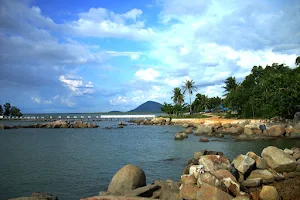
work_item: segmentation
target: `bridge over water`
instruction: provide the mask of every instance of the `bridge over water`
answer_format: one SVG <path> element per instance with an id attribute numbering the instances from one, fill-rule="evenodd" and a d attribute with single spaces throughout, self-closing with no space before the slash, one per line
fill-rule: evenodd
<path id="1" fill-rule="evenodd" d="M 154 115 L 52 115 L 54 116 L 48 115 L 50 116 L 28 116 L 16 117 L 0 116 L 0 119 L 7 120 L 18 120 L 37 121 L 52 121 L 56 120 L 75 121 L 79 120 L 88 121 L 93 121 L 112 120 L 118 120 L 116 121 L 123 120 L 142 119 L 152 119 L 156 116 Z"/>

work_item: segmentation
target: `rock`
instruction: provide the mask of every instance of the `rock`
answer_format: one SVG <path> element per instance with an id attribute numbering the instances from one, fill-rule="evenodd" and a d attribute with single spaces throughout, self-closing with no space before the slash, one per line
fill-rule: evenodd
<path id="1" fill-rule="evenodd" d="M 267 170 L 253 170 L 250 174 L 248 178 L 246 179 L 248 180 L 253 179 L 260 178 L 262 179 L 262 183 L 270 183 L 274 181 L 274 177 L 271 172 L 270 172 Z"/>
<path id="2" fill-rule="evenodd" d="M 146 185 L 146 177 L 144 171 L 140 168 L 136 166 L 130 165 L 126 165 L 118 171 L 114 176 L 109 184 L 107 192 L 109 192 L 113 194 L 120 194 L 122 195 L 126 193 L 139 187 L 142 187 Z"/>
<path id="3" fill-rule="evenodd" d="M 207 151 L 206 150 L 202 150 L 198 152 L 194 152 L 194 159 L 199 160 L 201 156 L 206 155 Z"/>
<path id="4" fill-rule="evenodd" d="M 239 134 L 243 132 L 243 128 L 238 126 L 239 127 L 232 127 L 227 130 L 232 134 Z"/>
<path id="5" fill-rule="evenodd" d="M 263 150 L 261 154 L 264 159 L 270 167 L 278 172 L 290 172 L 295 170 L 296 166 L 296 160 L 290 155 L 284 152 L 284 151 L 273 146 L 269 146 Z"/>
<path id="6" fill-rule="evenodd" d="M 268 171 L 271 172 L 277 182 L 278 181 L 285 179 L 284 175 L 281 173 L 279 173 L 273 169 L 269 168 Z"/>
<path id="7" fill-rule="evenodd" d="M 154 184 L 150 184 L 148 185 L 143 187 L 139 187 L 133 190 L 126 192 L 124 196 L 133 197 L 137 196 L 142 197 L 151 197 L 155 191 L 156 191 L 161 188 L 158 185 Z"/>
<path id="8" fill-rule="evenodd" d="M 229 123 L 226 123 L 222 125 L 224 126 L 222 127 L 227 128 L 231 128 L 233 126 Z"/>
<path id="9" fill-rule="evenodd" d="M 166 123 L 166 119 L 165 119 L 161 117 L 157 118 L 156 117 L 152 119 L 151 122 L 155 124 L 164 125 Z"/>
<path id="10" fill-rule="evenodd" d="M 242 186 L 247 187 L 256 187 L 261 185 L 262 183 L 262 179 L 260 178 L 252 178 L 254 179 L 249 179 L 245 180 L 242 182 Z"/>
<path id="11" fill-rule="evenodd" d="M 247 135 L 253 135 L 254 133 L 252 129 L 250 128 L 245 127 L 244 130 L 244 134 Z"/>
<path id="12" fill-rule="evenodd" d="M 261 191 L 259 195 L 260 200 L 280 200 L 281 198 L 278 193 L 275 187 L 271 186 L 263 186 Z"/>
<path id="13" fill-rule="evenodd" d="M 297 160 L 300 158 L 300 152 L 297 152 L 293 153 L 293 158 Z"/>
<path id="14" fill-rule="evenodd" d="M 51 194 L 43 192 L 35 192 L 29 197 L 23 197 L 8 199 L 9 200 L 58 200 L 58 197 L 54 196 Z"/>
<path id="15" fill-rule="evenodd" d="M 182 140 L 186 138 L 188 138 L 187 134 L 183 132 L 179 132 L 181 133 L 176 133 L 174 137 L 175 140 Z"/>
<path id="16" fill-rule="evenodd" d="M 157 180 L 153 183 L 161 187 L 162 190 L 166 190 L 168 189 L 180 191 L 179 190 L 180 183 L 171 181 L 172 180 Z"/>
<path id="17" fill-rule="evenodd" d="M 200 174 L 197 180 L 197 186 L 200 187 L 204 184 L 208 184 L 215 187 L 222 188 L 221 180 L 220 182 L 219 179 L 218 179 L 213 175 L 211 173 L 207 172 L 208 173 L 204 173 Z"/>
<path id="18" fill-rule="evenodd" d="M 189 174 L 193 176 L 197 179 L 198 179 L 199 175 L 202 173 L 204 173 L 204 166 L 202 165 L 193 165 L 190 167 Z"/>
<path id="19" fill-rule="evenodd" d="M 187 175 L 185 174 L 189 174 L 190 167 L 193 166 L 193 163 L 188 164 L 185 168 L 184 167 L 183 174 Z"/>
<path id="20" fill-rule="evenodd" d="M 200 189 L 196 192 L 196 200 L 232 200 L 233 198 L 233 197 L 220 189 L 217 188 L 209 185 L 207 184 L 203 185 L 202 185 Z"/>
<path id="21" fill-rule="evenodd" d="M 180 197 L 181 199 L 192 200 L 196 199 L 196 193 L 200 191 L 200 187 L 199 189 L 198 187 L 194 185 L 189 184 L 187 185 L 182 185 L 182 186 L 180 190 Z"/>
<path id="22" fill-rule="evenodd" d="M 159 199 L 162 200 L 180 200 L 180 198 L 179 189 L 178 191 L 176 190 L 172 190 L 168 189 L 170 190 L 163 190 L 162 189 L 161 194 Z"/>
<path id="23" fill-rule="evenodd" d="M 294 120 L 293 118 L 294 123 L 299 123 L 300 121 L 300 112 L 296 112 L 294 116 Z"/>
<path id="24" fill-rule="evenodd" d="M 189 160 L 188 163 L 188 164 L 192 163 L 194 165 L 198 165 L 199 164 L 199 160 L 197 160 L 193 158 Z"/>
<path id="25" fill-rule="evenodd" d="M 236 197 L 232 200 L 250 200 L 250 196 L 245 195 L 241 195 Z"/>
<path id="26" fill-rule="evenodd" d="M 84 121 L 75 121 L 75 122 L 73 126 L 75 128 L 84 128 L 87 126 L 82 122 Z"/>
<path id="27" fill-rule="evenodd" d="M 245 155 L 248 156 L 254 160 L 255 160 L 255 163 L 257 164 L 255 164 L 258 169 L 267 169 L 268 167 L 267 163 L 266 162 L 264 159 L 257 155 L 253 152 L 249 152 Z"/>
<path id="28" fill-rule="evenodd" d="M 199 164 L 202 165 L 203 165 L 205 171 L 211 171 L 221 169 L 225 169 L 229 170 L 231 167 L 229 160 L 225 156 L 213 155 L 208 155 L 204 156 L 200 156 L 202 157 L 199 159 Z"/>
<path id="29" fill-rule="evenodd" d="M 253 129 L 253 133 L 256 135 L 260 135 L 264 133 L 263 132 L 261 129 Z"/>
<path id="30" fill-rule="evenodd" d="M 181 178 L 181 183 L 184 184 L 196 184 L 197 182 L 197 180 L 194 175 L 182 175 Z"/>
<path id="31" fill-rule="evenodd" d="M 184 132 L 187 134 L 193 133 L 193 127 L 189 127 L 185 129 Z"/>
<path id="32" fill-rule="evenodd" d="M 203 142 L 209 142 L 208 138 L 202 138 L 204 137 L 200 138 L 200 140 L 198 141 Z"/>
<path id="33" fill-rule="evenodd" d="M 211 172 L 217 179 L 223 183 L 234 196 L 238 195 L 240 191 L 240 185 L 234 176 L 227 170 L 223 169 L 218 169 L 220 170 L 213 171 Z"/>
<path id="34" fill-rule="evenodd" d="M 193 133 L 196 135 L 209 134 L 213 132 L 213 127 L 209 125 L 200 125 L 199 127 L 198 125 L 198 129 Z"/>
<path id="35" fill-rule="evenodd" d="M 285 148 L 283 151 L 288 154 L 291 155 L 293 155 L 294 152 L 292 150 Z"/>
<path id="36" fill-rule="evenodd" d="M 272 137 L 276 137 L 283 136 L 285 132 L 285 128 L 279 125 L 277 125 L 270 127 L 268 130 L 268 131 L 267 135 Z"/>
<path id="37" fill-rule="evenodd" d="M 224 138 L 224 136 L 221 132 L 220 134 L 217 134 L 216 137 L 219 138 Z"/>
<path id="38" fill-rule="evenodd" d="M 186 123 L 181 126 L 184 128 L 186 128 L 191 127 L 189 126 L 191 125 Z"/>
<path id="39" fill-rule="evenodd" d="M 240 172 L 243 174 L 245 174 L 249 169 L 251 170 L 255 163 L 255 159 L 254 161 L 251 157 L 244 155 L 240 154 L 239 156 L 234 159 L 232 163 L 235 168 Z"/>

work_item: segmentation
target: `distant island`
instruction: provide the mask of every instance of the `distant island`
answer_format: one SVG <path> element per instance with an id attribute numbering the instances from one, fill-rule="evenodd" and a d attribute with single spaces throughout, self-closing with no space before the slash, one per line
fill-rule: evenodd
<path id="1" fill-rule="evenodd" d="M 161 104 L 157 102 L 151 101 L 147 101 L 136 108 L 132 110 L 128 111 L 131 112 L 145 112 L 158 113 L 162 112 L 161 110 L 162 104 Z"/>

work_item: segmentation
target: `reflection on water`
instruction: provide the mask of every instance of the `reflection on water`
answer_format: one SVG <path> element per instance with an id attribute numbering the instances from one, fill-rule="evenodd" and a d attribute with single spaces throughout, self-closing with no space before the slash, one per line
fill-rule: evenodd
<path id="1" fill-rule="evenodd" d="M 28 195 L 35 191 L 46 191 L 55 194 L 61 199 L 71 200 L 89 196 L 97 195 L 99 191 L 106 189 L 112 176 L 124 165 L 129 163 L 140 166 L 146 173 L 148 184 L 158 179 L 170 179 L 178 181 L 185 165 L 194 152 L 203 149 L 221 151 L 228 157 L 232 159 L 240 153 L 251 151 L 259 154 L 265 146 L 273 145 L 282 148 L 290 148 L 294 146 L 300 146 L 300 140 L 285 140 L 234 142 L 229 135 L 222 139 L 213 139 L 207 143 L 200 143 L 199 138 L 190 134 L 188 139 L 181 141 L 174 141 L 173 137 L 175 133 L 183 129 L 178 126 L 141 126 L 131 125 L 121 129 L 103 129 L 108 126 L 116 126 L 117 122 L 103 122 L 97 122 L 101 128 L 93 129 L 22 129 L 0 130 L 0 199 L 5 199 L 13 197 Z M 29 123 L 27 122 L 10 122 L 14 123 Z"/>

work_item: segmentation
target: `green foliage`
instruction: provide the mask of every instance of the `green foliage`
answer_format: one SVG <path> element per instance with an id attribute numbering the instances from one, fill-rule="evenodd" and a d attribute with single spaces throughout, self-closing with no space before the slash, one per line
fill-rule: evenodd
<path id="1" fill-rule="evenodd" d="M 15 106 L 12 106 L 11 109 L 11 116 L 15 116 L 19 117 L 22 116 L 22 112 L 21 114 L 20 109 Z"/>
<path id="2" fill-rule="evenodd" d="M 225 86 L 223 87 L 225 90 L 225 95 L 226 95 L 231 91 L 235 89 L 236 89 L 236 88 L 238 85 L 236 81 L 235 77 L 228 77 L 225 81 Z"/>
<path id="3" fill-rule="evenodd" d="M 0 115 L 3 115 L 3 109 L 1 104 L 0 107 Z"/>
<path id="4" fill-rule="evenodd" d="M 184 102 L 184 95 L 182 93 L 180 88 L 177 87 L 173 89 L 173 93 L 174 93 L 172 97 L 171 98 L 175 104 L 182 105 Z"/>
<path id="5" fill-rule="evenodd" d="M 6 116 L 10 116 L 11 108 L 11 107 L 10 103 L 5 103 L 3 107 L 4 107 L 4 115 Z"/>
<path id="6" fill-rule="evenodd" d="M 186 91 L 188 91 L 190 103 L 190 114 L 192 114 L 192 109 L 191 96 L 194 90 L 195 92 L 197 88 L 195 85 L 195 82 L 192 80 L 186 80 L 184 83 L 183 87 L 182 85 L 184 95 Z"/>
<path id="7" fill-rule="evenodd" d="M 239 83 L 236 88 L 230 90 L 225 99 L 225 104 L 232 110 L 238 111 L 239 115 L 244 118 L 250 118 L 248 117 L 257 118 L 257 117 L 270 118 L 276 116 L 280 116 L 286 118 L 292 118 L 294 114 L 297 110 L 297 106 L 300 105 L 300 72 L 299 67 L 292 69 L 282 64 L 273 63 L 272 66 L 266 66 L 265 68 L 254 66 L 251 72 L 240 85 Z"/>
<path id="8" fill-rule="evenodd" d="M 300 64 L 300 56 L 298 56 L 295 61 L 296 66 L 298 66 L 299 68 Z"/>

